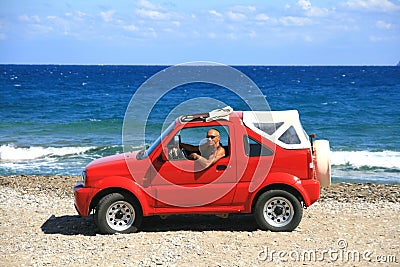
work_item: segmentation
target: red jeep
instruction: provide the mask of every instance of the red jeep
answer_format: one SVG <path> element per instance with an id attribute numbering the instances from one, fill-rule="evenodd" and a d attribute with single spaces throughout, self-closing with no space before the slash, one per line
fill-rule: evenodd
<path id="1" fill-rule="evenodd" d="M 95 221 L 101 233 L 126 233 L 139 231 L 143 216 L 182 214 L 214 214 L 224 217 L 231 213 L 253 213 L 260 229 L 275 231 L 291 231 L 297 227 L 301 220 L 304 207 L 308 207 L 318 199 L 320 194 L 320 185 L 327 187 L 330 183 L 330 153 L 329 142 L 325 140 L 312 141 L 315 135 L 308 136 L 302 128 L 297 110 L 281 111 L 234 111 L 229 107 L 203 114 L 185 115 L 176 119 L 147 150 L 125 153 L 98 159 L 88 164 L 82 176 L 82 180 L 74 188 L 76 210 L 82 216 L 88 216 L 93 209 Z M 223 156 L 205 166 L 198 159 L 202 151 L 195 156 L 184 147 L 200 148 L 207 143 L 202 142 L 210 129 L 219 133 L 218 146 L 223 147 Z M 214 137 L 208 135 L 208 140 Z"/>

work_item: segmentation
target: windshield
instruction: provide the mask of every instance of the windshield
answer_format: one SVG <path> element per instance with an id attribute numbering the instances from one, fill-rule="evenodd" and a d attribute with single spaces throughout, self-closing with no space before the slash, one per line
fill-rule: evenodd
<path id="1" fill-rule="evenodd" d="M 138 153 L 137 155 L 137 159 L 140 160 L 148 157 L 153 151 L 161 142 L 164 138 L 166 136 L 172 131 L 175 126 L 175 121 L 168 126 L 168 127 L 153 143 L 147 150 L 143 150 Z"/>

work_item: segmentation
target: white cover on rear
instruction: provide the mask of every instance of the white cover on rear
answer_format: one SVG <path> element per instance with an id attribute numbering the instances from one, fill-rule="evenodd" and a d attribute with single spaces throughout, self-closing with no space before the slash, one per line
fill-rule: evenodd
<path id="1" fill-rule="evenodd" d="M 268 139 L 280 146 L 287 149 L 300 149 L 311 148 L 309 138 L 302 126 L 299 118 L 299 114 L 297 110 L 288 110 L 286 111 L 243 111 L 243 123 L 249 128 L 255 132 Z M 268 132 L 261 130 L 262 126 L 269 128 Z"/>

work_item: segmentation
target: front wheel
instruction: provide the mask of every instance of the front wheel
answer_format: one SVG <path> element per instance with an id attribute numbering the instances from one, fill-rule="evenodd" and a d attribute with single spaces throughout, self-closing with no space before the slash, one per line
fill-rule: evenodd
<path id="1" fill-rule="evenodd" d="M 283 231 L 293 231 L 297 227 L 300 222 L 302 217 L 303 209 L 299 200 L 294 196 L 290 193 L 282 190 L 271 190 L 262 194 L 257 201 L 255 206 L 254 213 L 255 218 L 259 226 L 263 230 L 268 230 L 276 232 Z"/>
<path id="2" fill-rule="evenodd" d="M 139 228 L 143 218 L 142 211 L 138 202 L 134 198 L 118 193 L 113 193 L 103 197 L 100 201 L 96 209 L 95 216 L 95 221 L 101 233 L 107 234 L 122 233 L 128 233 L 137 232 Z"/>

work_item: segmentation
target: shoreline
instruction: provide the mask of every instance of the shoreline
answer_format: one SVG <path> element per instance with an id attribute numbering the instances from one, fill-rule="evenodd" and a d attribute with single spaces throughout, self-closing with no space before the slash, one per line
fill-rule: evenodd
<path id="1" fill-rule="evenodd" d="M 372 183 L 368 182 L 362 183 L 337 182 L 331 184 L 331 186 L 327 188 L 321 188 L 320 197 L 319 201 L 323 201 L 331 199 L 343 202 L 345 201 L 356 200 L 370 202 L 386 201 L 394 203 L 400 202 L 400 184 L 390 184 Z M 38 192 L 49 191 L 59 196 L 73 196 L 73 186 L 80 180 L 80 176 L 51 175 L 47 176 L 37 175 L 11 175 L 9 176 L 0 176 L 0 186 L 2 187 L 7 186 L 19 190 L 30 192 Z"/>
<path id="2" fill-rule="evenodd" d="M 350 184 L 334 184 L 329 188 L 321 189 L 321 199 L 303 211 L 302 221 L 293 232 L 272 232 L 259 230 L 253 215 L 231 215 L 225 219 L 212 215 L 185 215 L 171 216 L 164 220 L 156 216 L 144 218 L 142 228 L 138 233 L 130 234 L 99 235 L 92 215 L 86 218 L 78 216 L 74 208 L 73 187 L 80 176 L 0 176 L 0 237 L 2 241 L 0 248 L 0 261 L 3 266 L 72 266 L 247 266 L 398 266 L 400 259 L 400 227 L 398 218 L 400 217 L 400 185 Z M 335 252 L 331 258 L 325 251 Z M 343 258 L 337 255 L 348 255 Z"/>

